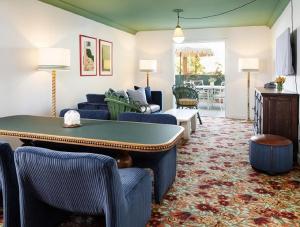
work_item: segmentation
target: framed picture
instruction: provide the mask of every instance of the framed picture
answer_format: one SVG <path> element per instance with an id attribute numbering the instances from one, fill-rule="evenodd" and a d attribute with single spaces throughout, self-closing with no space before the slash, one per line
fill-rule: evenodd
<path id="1" fill-rule="evenodd" d="M 97 76 L 97 39 L 95 38 L 83 35 L 80 35 L 79 41 L 80 49 L 80 76 Z"/>
<path id="2" fill-rule="evenodd" d="M 113 46 L 112 42 L 107 41 L 103 40 L 99 40 L 99 50 L 100 60 L 99 64 L 100 70 L 99 75 L 102 76 L 112 76 L 113 74 Z"/>

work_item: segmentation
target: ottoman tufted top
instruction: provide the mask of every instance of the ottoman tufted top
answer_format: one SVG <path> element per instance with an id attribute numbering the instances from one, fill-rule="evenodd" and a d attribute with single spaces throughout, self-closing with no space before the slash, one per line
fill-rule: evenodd
<path id="1" fill-rule="evenodd" d="M 251 137 L 251 141 L 257 143 L 257 144 L 279 146 L 286 146 L 293 143 L 292 142 L 292 141 L 284 137 L 276 135 L 266 134 L 262 134 L 260 135 L 256 135 Z"/>

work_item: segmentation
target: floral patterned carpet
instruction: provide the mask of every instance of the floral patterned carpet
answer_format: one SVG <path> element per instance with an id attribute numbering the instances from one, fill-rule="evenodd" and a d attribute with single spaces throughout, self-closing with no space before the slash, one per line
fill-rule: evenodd
<path id="1" fill-rule="evenodd" d="M 177 179 L 161 205 L 154 205 L 152 218 L 148 226 L 255 226 L 259 225 L 268 226 L 300 226 L 300 171 L 299 167 L 287 174 L 276 176 L 270 176 L 255 172 L 251 167 L 248 161 L 248 141 L 252 135 L 252 125 L 240 120 L 233 120 L 222 118 L 203 118 L 203 125 L 198 125 L 197 131 L 187 143 L 179 147 L 177 171 Z"/>
<path id="2" fill-rule="evenodd" d="M 259 225 L 266 226 L 300 226 L 300 167 L 296 168 L 288 174 L 276 176 L 270 176 L 255 172 L 248 163 L 248 141 L 252 134 L 252 125 L 240 120 L 233 120 L 222 118 L 203 118 L 203 125 L 198 125 L 197 131 L 188 142 L 178 147 L 178 167 L 176 181 L 161 205 L 153 205 L 153 212 L 148 227 L 207 226 L 255 226 Z M 90 219 L 79 224 L 74 223 L 66 226 L 98 226 L 88 224 Z"/>

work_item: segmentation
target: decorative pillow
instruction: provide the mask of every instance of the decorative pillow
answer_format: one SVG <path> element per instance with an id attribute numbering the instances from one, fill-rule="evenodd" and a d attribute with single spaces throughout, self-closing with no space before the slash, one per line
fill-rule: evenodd
<path id="1" fill-rule="evenodd" d="M 126 99 L 129 99 L 128 94 L 123 90 L 118 90 L 120 91 L 115 91 L 115 94 L 120 97 L 122 97 Z"/>
<path id="2" fill-rule="evenodd" d="M 123 90 L 116 91 L 111 88 L 110 88 L 108 92 L 112 94 L 118 96 L 116 97 L 126 98 L 124 99 L 129 99 L 128 94 Z"/>
<path id="3" fill-rule="evenodd" d="M 196 106 L 198 104 L 198 100 L 196 99 L 183 98 L 178 100 L 178 104 L 185 106 Z"/>
<path id="4" fill-rule="evenodd" d="M 146 98 L 148 103 L 152 103 L 151 88 L 149 87 L 145 87 L 145 92 Z M 141 87 L 138 86 L 134 86 L 134 89 L 137 90 Z"/>
<path id="5" fill-rule="evenodd" d="M 132 90 L 128 89 L 127 91 L 129 98 L 133 101 L 137 102 L 142 105 L 148 105 L 145 93 L 145 89 L 144 88 L 140 88 L 137 90 Z"/>

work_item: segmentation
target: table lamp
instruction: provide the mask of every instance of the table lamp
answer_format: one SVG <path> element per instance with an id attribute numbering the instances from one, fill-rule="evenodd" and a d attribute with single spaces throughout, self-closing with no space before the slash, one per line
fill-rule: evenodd
<path id="1" fill-rule="evenodd" d="M 40 48 L 38 51 L 38 69 L 41 70 L 51 70 L 52 72 L 52 105 L 51 112 L 53 117 L 56 117 L 56 70 L 69 70 L 70 64 L 70 50 L 61 48 Z"/>
<path id="2" fill-rule="evenodd" d="M 259 69 L 259 59 L 257 58 L 240 58 L 239 61 L 239 71 L 242 72 L 247 72 L 247 120 L 250 121 L 250 73 L 253 72 L 257 72 Z"/>
<path id="3" fill-rule="evenodd" d="M 149 73 L 152 72 L 156 72 L 157 68 L 157 61 L 155 60 L 140 60 L 139 63 L 139 70 L 142 72 L 146 72 L 147 74 L 147 87 L 149 87 Z"/>

